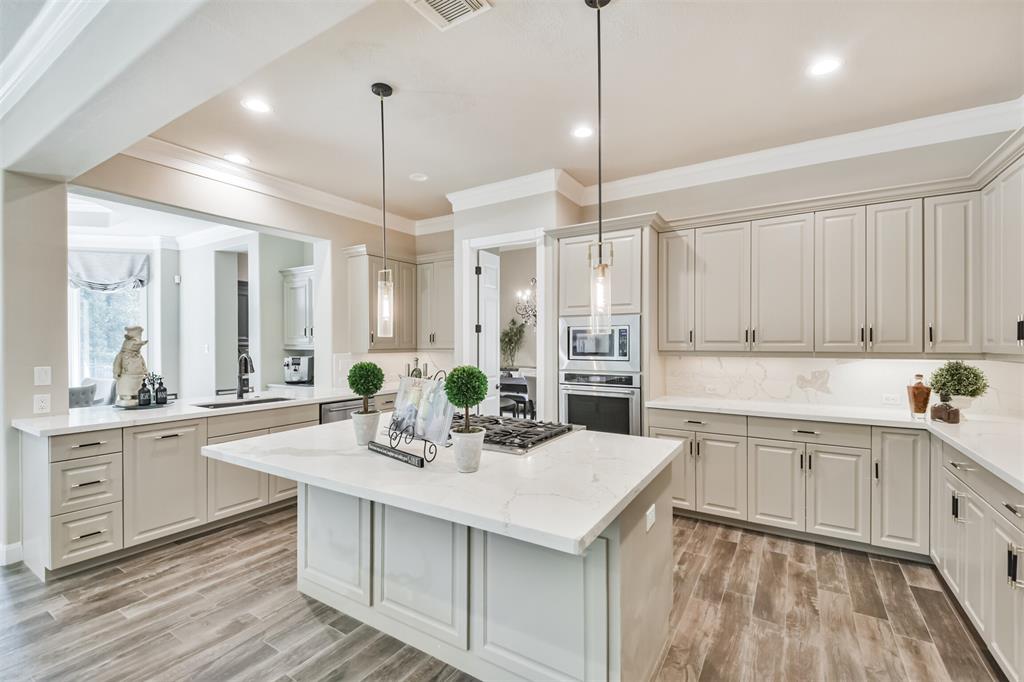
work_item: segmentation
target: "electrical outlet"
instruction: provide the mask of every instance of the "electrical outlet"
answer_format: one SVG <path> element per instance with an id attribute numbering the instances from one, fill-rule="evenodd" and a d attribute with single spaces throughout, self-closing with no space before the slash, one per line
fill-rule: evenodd
<path id="1" fill-rule="evenodd" d="M 898 394 L 882 394 L 882 403 L 886 405 L 900 405 L 900 400 Z"/>
<path id="2" fill-rule="evenodd" d="M 52 368 L 48 366 L 42 366 L 38 367 L 34 367 L 34 386 L 49 386 L 52 382 Z"/>
<path id="3" fill-rule="evenodd" d="M 656 510 L 655 505 L 652 504 L 649 508 L 646 513 L 646 531 L 649 531 L 653 526 L 655 522 L 656 518 Z"/>
<path id="4" fill-rule="evenodd" d="M 51 410 L 51 394 L 37 394 L 33 396 L 33 414 L 48 414 Z"/>

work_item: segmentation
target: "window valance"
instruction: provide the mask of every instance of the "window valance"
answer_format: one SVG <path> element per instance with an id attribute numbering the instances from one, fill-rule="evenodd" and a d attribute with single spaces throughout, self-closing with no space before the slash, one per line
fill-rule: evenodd
<path id="1" fill-rule="evenodd" d="M 68 275 L 70 284 L 75 287 L 95 291 L 114 291 L 146 287 L 150 279 L 149 255 L 144 253 L 85 251 L 70 251 L 68 255 Z"/>

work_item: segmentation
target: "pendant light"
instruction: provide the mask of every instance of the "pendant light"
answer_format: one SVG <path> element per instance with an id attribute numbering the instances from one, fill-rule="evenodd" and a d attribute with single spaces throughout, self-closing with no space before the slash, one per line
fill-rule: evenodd
<path id="1" fill-rule="evenodd" d="M 393 272 L 388 266 L 387 258 L 386 207 L 386 173 L 385 150 L 384 107 L 384 98 L 391 96 L 394 91 L 390 85 L 383 83 L 374 83 L 371 87 L 371 91 L 380 98 L 381 157 L 382 177 L 382 269 L 378 271 L 377 284 L 377 318 L 376 335 L 380 338 L 391 338 L 394 334 L 394 285 Z"/>
<path id="2" fill-rule="evenodd" d="M 601 9 L 609 4 L 610 0 L 584 0 L 587 6 L 596 10 L 597 44 L 597 105 L 598 189 L 598 230 L 597 241 L 588 246 L 588 258 L 590 273 L 590 292 L 591 298 L 590 327 L 591 333 L 608 333 L 611 328 L 611 295 L 613 252 L 613 245 L 603 241 L 603 200 L 602 183 L 603 179 L 602 156 L 602 98 Z"/>

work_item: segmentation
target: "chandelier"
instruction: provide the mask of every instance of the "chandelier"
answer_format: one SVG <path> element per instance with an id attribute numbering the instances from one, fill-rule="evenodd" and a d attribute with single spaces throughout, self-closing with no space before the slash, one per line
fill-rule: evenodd
<path id="1" fill-rule="evenodd" d="M 537 326 L 536 278 L 530 278 L 528 289 L 516 291 L 517 301 L 515 307 L 516 314 L 527 324 L 533 327 Z"/>

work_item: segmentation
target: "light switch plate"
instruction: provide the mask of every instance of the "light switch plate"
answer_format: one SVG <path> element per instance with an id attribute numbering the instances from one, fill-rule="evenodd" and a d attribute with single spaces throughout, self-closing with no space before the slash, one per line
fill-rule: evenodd
<path id="1" fill-rule="evenodd" d="M 49 386 L 52 382 L 52 368 L 48 366 L 33 367 L 34 373 L 34 386 Z"/>
<path id="2" fill-rule="evenodd" d="M 888 405 L 900 405 L 900 400 L 898 394 L 882 394 L 882 403 Z"/>
<path id="3" fill-rule="evenodd" d="M 655 522 L 656 518 L 656 510 L 655 505 L 652 504 L 649 508 L 646 513 L 646 531 L 649 531 L 653 526 Z"/>
<path id="4" fill-rule="evenodd" d="M 51 394 L 37 394 L 33 396 L 33 414 L 48 414 L 51 410 Z"/>

